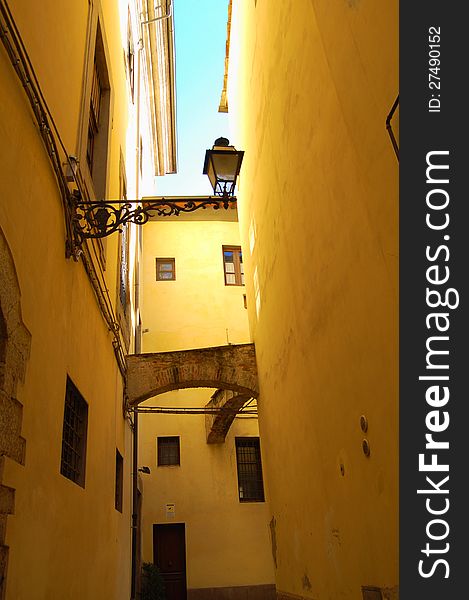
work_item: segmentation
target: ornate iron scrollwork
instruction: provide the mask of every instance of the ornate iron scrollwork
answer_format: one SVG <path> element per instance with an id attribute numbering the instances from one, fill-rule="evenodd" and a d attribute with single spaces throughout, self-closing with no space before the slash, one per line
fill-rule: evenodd
<path id="1" fill-rule="evenodd" d="M 154 199 L 150 198 L 137 201 L 82 201 L 79 192 L 75 191 L 73 195 L 74 213 L 74 230 L 80 240 L 92 238 L 104 238 L 117 231 L 121 231 L 121 227 L 129 222 L 139 225 L 143 225 L 152 217 L 157 216 L 162 217 L 177 216 L 181 213 L 189 213 L 201 208 L 226 209 L 236 204 L 236 197 L 225 195 L 220 197 L 214 196 L 202 197 L 162 198 Z"/>

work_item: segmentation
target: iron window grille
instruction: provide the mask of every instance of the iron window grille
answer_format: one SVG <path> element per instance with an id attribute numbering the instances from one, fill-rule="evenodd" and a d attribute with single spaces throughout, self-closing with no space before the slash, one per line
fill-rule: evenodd
<path id="1" fill-rule="evenodd" d="M 235 438 L 237 465 L 239 498 L 240 502 L 261 502 L 265 501 L 264 494 L 260 448 L 260 443 L 259 438 L 250 437 L 248 438 Z"/>
<path id="2" fill-rule="evenodd" d="M 156 281 L 170 281 L 176 279 L 175 272 L 175 258 L 156 258 Z"/>
<path id="3" fill-rule="evenodd" d="M 237 246 L 223 246 L 223 257 L 224 269 L 225 285 L 229 286 L 230 285 L 239 286 L 244 285 L 244 268 L 241 247 Z"/>
<path id="4" fill-rule="evenodd" d="M 123 457 L 116 448 L 116 465 L 115 488 L 115 509 L 122 513 L 123 507 Z"/>
<path id="5" fill-rule="evenodd" d="M 177 436 L 170 436 L 166 437 L 157 437 L 157 462 L 158 466 L 163 466 L 180 465 L 180 438 Z"/>
<path id="6" fill-rule="evenodd" d="M 85 487 L 86 443 L 87 435 L 88 405 L 70 378 L 67 377 L 62 442 L 61 469 L 61 474 L 82 487 Z"/>

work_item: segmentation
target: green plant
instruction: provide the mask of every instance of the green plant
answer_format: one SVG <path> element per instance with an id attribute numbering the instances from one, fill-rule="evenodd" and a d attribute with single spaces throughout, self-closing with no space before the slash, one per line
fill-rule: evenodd
<path id="1" fill-rule="evenodd" d="M 143 563 L 142 568 L 142 582 L 140 600 L 166 600 L 164 581 L 162 576 L 157 566 L 152 563 Z"/>

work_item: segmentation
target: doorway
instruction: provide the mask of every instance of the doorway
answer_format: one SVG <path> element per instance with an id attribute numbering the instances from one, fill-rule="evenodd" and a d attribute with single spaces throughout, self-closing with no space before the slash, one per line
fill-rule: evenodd
<path id="1" fill-rule="evenodd" d="M 164 581 L 167 600 L 186 600 L 187 595 L 186 580 L 185 523 L 177 523 L 175 524 L 153 524 L 153 556 L 154 563 L 158 566 Z"/>

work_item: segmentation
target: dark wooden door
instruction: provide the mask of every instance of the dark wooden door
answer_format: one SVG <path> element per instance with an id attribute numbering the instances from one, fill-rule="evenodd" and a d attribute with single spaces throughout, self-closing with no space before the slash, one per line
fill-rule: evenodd
<path id="1" fill-rule="evenodd" d="M 153 524 L 153 542 L 154 562 L 159 568 L 165 583 L 166 595 L 166 600 L 186 600 L 186 568 L 185 545 L 185 524 L 163 524 L 161 525 Z"/>

